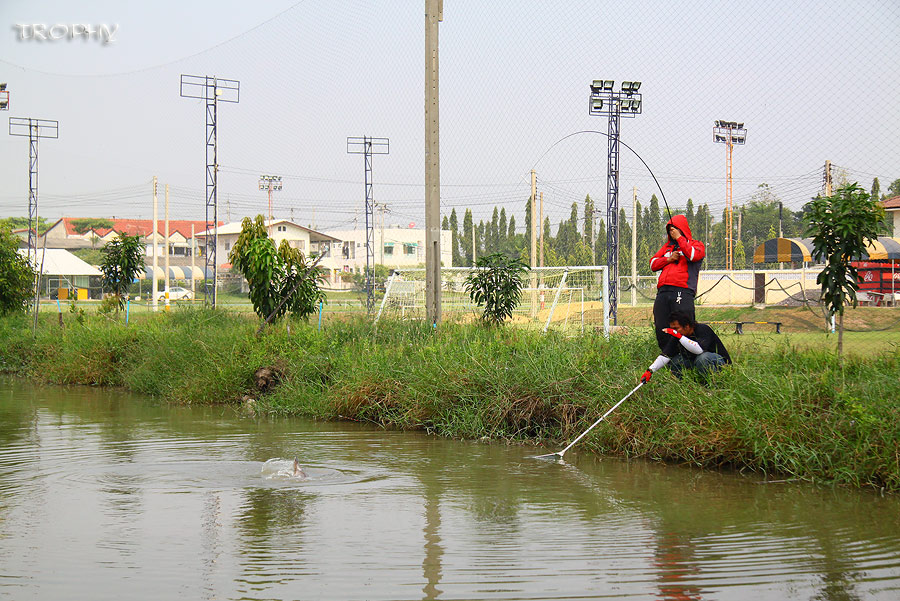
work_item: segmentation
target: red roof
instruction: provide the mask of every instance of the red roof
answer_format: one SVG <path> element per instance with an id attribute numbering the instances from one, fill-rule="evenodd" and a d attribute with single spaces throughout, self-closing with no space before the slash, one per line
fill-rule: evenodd
<path id="1" fill-rule="evenodd" d="M 148 236 L 152 230 L 152 219 L 110 219 L 113 223 L 113 228 L 95 228 L 94 231 L 100 236 L 105 236 L 108 232 L 113 231 L 130 235 Z M 169 219 L 169 230 L 170 236 L 177 232 L 187 239 L 191 238 L 191 225 L 193 224 L 195 233 L 205 232 L 207 228 L 207 222 L 203 220 L 173 220 Z M 67 235 L 72 236 L 81 235 L 76 232 L 72 223 L 76 218 L 63 217 L 63 221 Z M 165 236 L 165 219 L 158 219 L 157 226 L 158 235 Z M 225 225 L 220 220 L 219 225 Z"/>
<path id="2" fill-rule="evenodd" d="M 886 209 L 900 209 L 900 196 L 893 196 L 895 197 L 888 198 L 882 201 L 882 206 Z"/>

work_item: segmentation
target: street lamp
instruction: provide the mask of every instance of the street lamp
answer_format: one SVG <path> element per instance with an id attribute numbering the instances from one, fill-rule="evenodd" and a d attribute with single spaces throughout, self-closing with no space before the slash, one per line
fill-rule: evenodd
<path id="1" fill-rule="evenodd" d="M 642 112 L 642 97 L 638 91 L 641 86 L 641 81 L 623 81 L 619 92 L 614 91 L 614 80 L 601 80 L 597 79 L 590 84 L 589 115 L 608 117 L 607 215 L 607 263 L 610 280 L 608 296 L 611 316 L 615 324 L 617 315 L 618 255 L 618 211 L 619 141 L 620 119 L 634 117 Z"/>
<path id="2" fill-rule="evenodd" d="M 268 191 L 268 207 L 269 233 L 270 237 L 272 236 L 271 232 L 272 222 L 274 219 L 272 201 L 272 191 L 282 191 L 282 176 L 266 175 L 261 175 L 259 181 L 259 191 Z"/>
<path id="3" fill-rule="evenodd" d="M 201 99 L 206 101 L 206 218 L 207 224 L 206 237 L 206 270 L 204 275 L 207 279 L 212 272 L 213 277 L 212 294 L 206 293 L 204 303 L 215 308 L 216 300 L 218 265 L 216 260 L 218 237 L 217 196 L 217 110 L 219 102 L 239 103 L 240 81 L 210 76 L 181 75 L 180 83 L 180 97 Z M 213 229 L 213 245 L 209 245 L 209 229 Z"/>
<path id="4" fill-rule="evenodd" d="M 732 157 L 734 145 L 743 145 L 746 140 L 746 130 L 743 122 L 716 120 L 713 129 L 713 139 L 715 143 L 721 143 L 726 145 L 726 221 L 725 225 L 726 247 L 726 269 L 733 270 L 733 186 Z"/>

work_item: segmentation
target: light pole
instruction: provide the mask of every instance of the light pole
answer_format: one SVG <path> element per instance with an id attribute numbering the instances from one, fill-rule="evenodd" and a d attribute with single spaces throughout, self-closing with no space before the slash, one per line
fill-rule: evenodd
<path id="1" fill-rule="evenodd" d="M 29 257 L 37 266 L 36 245 L 37 247 L 36 232 L 38 224 L 38 142 L 40 138 L 58 139 L 58 121 L 32 118 L 9 117 L 9 134 L 16 136 L 27 136 L 29 140 L 29 162 L 28 249 Z M 35 292 L 35 315 L 38 310 L 38 288 L 41 276 L 40 269 L 38 269 Z M 8 91 L 6 91 L 7 105 L 8 107 Z"/>
<path id="2" fill-rule="evenodd" d="M 4 83 L 0 83 L 0 110 L 9 110 L 9 92 L 7 89 L 7 83 L 3 82 Z"/>
<path id="3" fill-rule="evenodd" d="M 638 91 L 641 85 L 640 81 L 622 81 L 621 91 L 614 91 L 614 80 L 595 80 L 590 84 L 589 115 L 608 116 L 607 219 L 607 263 L 610 279 L 608 296 L 611 316 L 615 325 L 617 316 L 618 256 L 618 230 L 619 142 L 620 121 L 622 117 L 631 118 L 642 112 L 642 96 Z"/>
<path id="4" fill-rule="evenodd" d="M 747 131 L 742 123 L 720 120 L 716 120 L 713 130 L 714 143 L 722 143 L 726 145 L 726 221 L 725 225 L 726 270 L 733 270 L 733 188 L 732 157 L 734 144 L 741 145 L 745 143 Z"/>
<path id="5" fill-rule="evenodd" d="M 217 205 L 217 108 L 219 102 L 239 103 L 240 81 L 224 79 L 213 76 L 198 76 L 181 74 L 180 97 L 201 99 L 206 101 L 206 218 L 207 225 L 205 262 L 206 266 L 205 277 L 213 276 L 212 294 L 207 283 L 204 303 L 215 308 L 216 304 L 218 265 L 216 258 L 218 228 Z M 209 228 L 213 229 L 213 243 L 211 248 L 209 242 Z"/>
<path id="6" fill-rule="evenodd" d="M 281 176 L 267 175 L 261 175 L 259 181 L 259 191 L 268 191 L 268 207 L 269 235 L 272 239 L 272 233 L 271 229 L 274 218 L 273 214 L 272 193 L 274 191 L 281 191 L 283 187 Z"/>
<path id="7" fill-rule="evenodd" d="M 367 297 L 366 302 L 367 312 L 371 313 L 374 308 L 374 208 L 372 174 L 372 155 L 377 154 L 389 154 L 389 138 L 383 138 L 364 137 L 347 137 L 347 152 L 353 154 L 364 154 L 365 172 L 365 203 L 366 225 L 366 259 L 365 284 Z M 382 251 L 384 241 L 382 236 Z"/>

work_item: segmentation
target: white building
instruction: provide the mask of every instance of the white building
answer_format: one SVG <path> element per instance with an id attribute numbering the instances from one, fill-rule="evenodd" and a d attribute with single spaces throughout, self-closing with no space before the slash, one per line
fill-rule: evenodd
<path id="1" fill-rule="evenodd" d="M 395 227 L 374 228 L 374 263 L 394 269 L 421 267 L 425 262 L 425 229 Z M 332 258 L 344 272 L 361 273 L 366 265 L 366 230 L 363 228 L 351 230 L 331 230 L 326 233 L 341 242 L 335 246 Z M 441 264 L 446 267 L 452 266 L 452 232 L 442 230 L 440 234 Z"/>
<path id="2" fill-rule="evenodd" d="M 285 239 L 291 247 L 300 250 L 306 257 L 317 257 L 321 254 L 325 255 L 318 265 L 325 269 L 326 287 L 342 287 L 339 269 L 332 260 L 333 252 L 339 242 L 336 238 L 300 225 L 285 219 L 266 220 L 269 237 L 274 240 L 276 247 Z M 228 256 L 242 230 L 242 222 L 232 222 L 218 227 L 216 257 L 220 268 L 229 269 L 231 267 Z M 196 234 L 199 246 L 205 247 L 207 234 L 212 239 L 213 229 Z"/>

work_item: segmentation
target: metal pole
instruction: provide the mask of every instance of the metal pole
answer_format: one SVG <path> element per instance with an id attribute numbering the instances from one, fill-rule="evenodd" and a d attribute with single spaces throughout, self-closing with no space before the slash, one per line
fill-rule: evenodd
<path id="1" fill-rule="evenodd" d="M 631 265 L 632 277 L 631 300 L 631 305 L 636 307 L 637 297 L 636 289 L 637 281 L 637 213 L 636 190 L 636 186 L 633 186 L 633 207 L 632 230 L 632 250 Z"/>
<path id="2" fill-rule="evenodd" d="M 442 19 L 442 0 L 426 0 L 425 5 L 426 19 L 425 38 L 425 172 L 426 268 L 426 319 L 435 326 L 441 320 L 440 209 L 439 115 L 439 23 Z"/>

